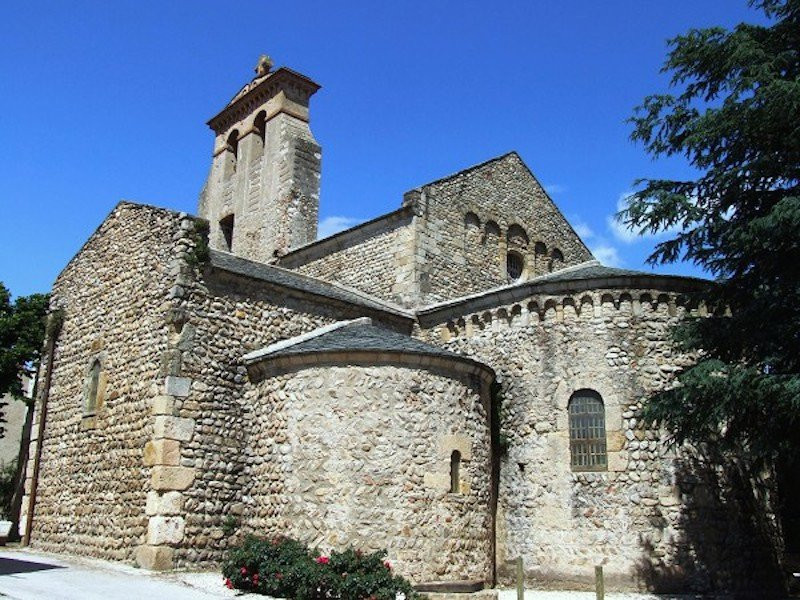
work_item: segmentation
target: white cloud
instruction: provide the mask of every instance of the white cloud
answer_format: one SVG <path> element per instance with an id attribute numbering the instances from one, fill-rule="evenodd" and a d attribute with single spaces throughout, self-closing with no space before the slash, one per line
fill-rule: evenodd
<path id="1" fill-rule="evenodd" d="M 550 184 L 543 186 L 548 194 L 554 195 L 562 193 L 566 191 L 566 187 L 560 184 Z"/>
<path id="2" fill-rule="evenodd" d="M 591 247 L 590 250 L 597 260 L 601 262 L 604 265 L 615 267 L 621 266 L 623 262 L 616 248 L 608 244 L 601 244 L 594 247 Z"/>
<path id="3" fill-rule="evenodd" d="M 360 223 L 359 219 L 343 216 L 328 216 L 321 220 L 318 227 L 318 239 L 326 238 L 334 234 L 352 227 Z"/>
<path id="4" fill-rule="evenodd" d="M 575 221 L 574 226 L 575 231 L 581 239 L 585 241 L 594 237 L 594 232 L 589 225 L 580 221 Z"/>
<path id="5" fill-rule="evenodd" d="M 678 225 L 657 233 L 645 232 L 640 227 L 630 228 L 625 224 L 619 221 L 614 214 L 606 217 L 606 223 L 614 238 L 623 243 L 630 244 L 638 241 L 651 240 L 677 234 L 681 229 Z M 619 196 L 616 207 L 618 212 L 626 208 L 632 192 L 628 191 Z"/>

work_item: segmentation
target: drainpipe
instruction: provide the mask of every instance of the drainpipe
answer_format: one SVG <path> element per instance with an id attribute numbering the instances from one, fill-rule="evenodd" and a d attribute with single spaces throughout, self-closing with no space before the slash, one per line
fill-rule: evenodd
<path id="1" fill-rule="evenodd" d="M 37 492 L 40 463 L 47 412 L 48 399 L 51 385 L 55 346 L 63 324 L 63 313 L 60 309 L 51 313 L 48 318 L 46 347 L 47 359 L 45 377 L 41 393 L 41 405 L 37 432 L 36 445 L 31 480 L 31 486 L 28 498 L 28 503 L 26 515 L 25 532 L 22 539 L 22 546 L 28 546 L 30 542 L 36 494 Z"/>

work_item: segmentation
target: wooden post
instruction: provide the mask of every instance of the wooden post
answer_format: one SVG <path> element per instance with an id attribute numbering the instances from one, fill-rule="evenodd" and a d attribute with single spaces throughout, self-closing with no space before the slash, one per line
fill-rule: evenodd
<path id="1" fill-rule="evenodd" d="M 600 566 L 595 566 L 595 576 L 596 596 L 596 600 L 604 600 L 604 585 L 603 568 L 600 564 Z"/>
<path id="2" fill-rule="evenodd" d="M 517 600 L 524 600 L 524 577 L 523 560 L 520 555 L 516 560 L 516 572 L 517 594 Z"/>

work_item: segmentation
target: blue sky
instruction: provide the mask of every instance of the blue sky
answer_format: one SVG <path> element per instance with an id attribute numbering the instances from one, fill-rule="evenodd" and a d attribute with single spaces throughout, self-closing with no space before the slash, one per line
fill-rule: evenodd
<path id="1" fill-rule="evenodd" d="M 638 239 L 612 224 L 611 216 L 638 176 L 681 177 L 691 172 L 680 160 L 654 162 L 629 140 L 630 127 L 625 121 L 645 95 L 666 90 L 666 76 L 658 73 L 666 52 L 665 40 L 690 28 L 762 20 L 743 0 L 574 0 L 489 3 L 484 1 L 352 2 L 311 1 L 299 2 L 176 0 L 32 1 L 6 4 L 0 30 L 0 208 L 0 278 L 15 295 L 47 290 L 65 264 L 121 198 L 193 213 L 210 163 L 213 136 L 205 124 L 250 77 L 259 53 L 309 76 L 323 86 L 312 100 L 312 130 L 323 148 L 321 228 L 329 232 L 398 208 L 404 191 L 508 151 L 517 150 L 601 261 L 641 270 L 654 238 Z M 658 271 L 697 275 L 691 265 L 669 265 Z"/>

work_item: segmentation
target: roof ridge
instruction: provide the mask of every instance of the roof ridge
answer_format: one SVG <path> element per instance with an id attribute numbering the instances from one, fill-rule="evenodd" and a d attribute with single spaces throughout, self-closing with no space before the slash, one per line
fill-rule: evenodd
<path id="1" fill-rule="evenodd" d="M 516 156 L 520 161 L 524 163 L 516 150 L 512 150 L 505 153 L 483 161 L 450 174 L 425 183 L 415 187 L 411 190 L 417 190 L 437 184 L 441 183 L 448 180 L 468 173 L 481 168 L 495 162 L 498 162 L 510 156 Z"/>

